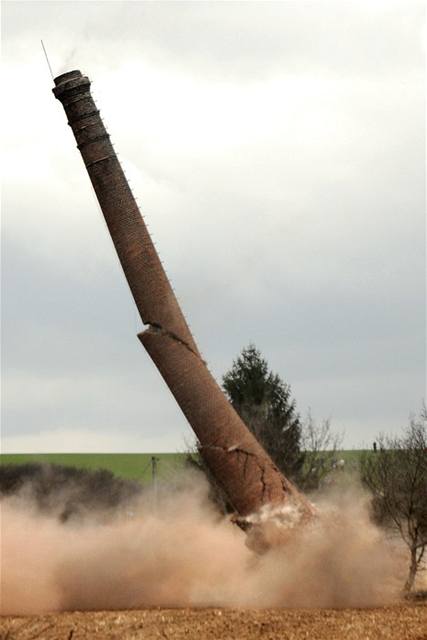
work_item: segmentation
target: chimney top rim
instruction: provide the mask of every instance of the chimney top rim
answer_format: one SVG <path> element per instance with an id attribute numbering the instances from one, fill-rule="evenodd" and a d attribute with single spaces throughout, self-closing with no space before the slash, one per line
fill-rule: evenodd
<path id="1" fill-rule="evenodd" d="M 80 70 L 71 70 L 66 72 L 65 72 L 54 78 L 55 85 L 57 86 L 63 83 L 64 82 L 81 77 L 82 77 L 82 74 Z"/>

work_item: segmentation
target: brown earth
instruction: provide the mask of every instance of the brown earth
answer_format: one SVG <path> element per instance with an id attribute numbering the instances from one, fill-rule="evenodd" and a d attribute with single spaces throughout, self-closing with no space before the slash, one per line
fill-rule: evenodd
<path id="1" fill-rule="evenodd" d="M 150 640 L 159 638 L 174 640 L 248 640 L 261 638 L 265 640 L 300 640 L 304 639 L 327 640 L 342 638 L 348 640 L 427 640 L 427 603 L 406 603 L 396 606 L 368 609 L 162 609 L 122 611 L 75 612 L 21 617 L 6 616 L 0 619 L 0 640 L 78 640 L 90 638 L 110 640 Z"/>

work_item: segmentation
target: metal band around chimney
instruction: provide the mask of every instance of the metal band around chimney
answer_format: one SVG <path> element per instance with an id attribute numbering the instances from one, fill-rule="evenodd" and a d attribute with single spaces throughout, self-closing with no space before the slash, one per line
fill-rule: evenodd
<path id="1" fill-rule="evenodd" d="M 113 155 L 108 155 L 103 157 L 89 163 L 85 164 L 86 168 L 92 167 L 94 165 L 106 160 L 115 158 L 117 156 Z"/>
<path id="2" fill-rule="evenodd" d="M 105 134 L 97 136 L 91 139 L 81 143 L 76 146 L 80 150 L 85 147 L 91 144 L 99 141 L 105 139 L 109 139 L 110 137 L 108 133 L 105 133 Z M 85 165 L 88 166 L 90 165 Z"/>
<path id="3" fill-rule="evenodd" d="M 72 120 L 67 122 L 68 125 L 71 126 L 75 123 L 88 117 L 97 115 L 101 112 L 97 109 L 96 110 L 92 110 L 92 111 L 86 114 L 82 114 L 78 116 Z"/>

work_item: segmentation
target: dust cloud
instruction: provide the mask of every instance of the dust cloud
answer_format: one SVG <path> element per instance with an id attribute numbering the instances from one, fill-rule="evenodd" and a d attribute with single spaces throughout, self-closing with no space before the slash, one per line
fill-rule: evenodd
<path id="1" fill-rule="evenodd" d="M 294 527 L 286 542 L 261 555 L 256 554 L 247 547 L 245 534 L 226 517 L 219 515 L 208 499 L 208 488 L 203 478 L 191 473 L 182 478 L 175 488 L 142 494 L 130 510 L 98 520 L 94 511 L 88 513 L 86 518 L 62 522 L 51 513 L 45 514 L 32 507 L 25 496 L 9 496 L 2 500 L 1 548 L 2 554 L 1 589 L 1 614 L 33 614 L 63 610 L 124 609 L 152 606 L 177 607 L 183 606 L 308 607 L 360 607 L 387 604 L 397 599 L 405 566 L 404 559 L 369 519 L 367 501 L 364 494 L 354 491 L 317 498 L 318 518 L 302 527 Z"/>

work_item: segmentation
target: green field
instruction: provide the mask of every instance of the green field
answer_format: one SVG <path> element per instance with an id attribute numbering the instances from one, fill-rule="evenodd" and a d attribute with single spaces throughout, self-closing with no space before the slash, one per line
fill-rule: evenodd
<path id="1" fill-rule="evenodd" d="M 362 449 L 358 450 L 345 450 L 337 452 L 336 457 L 338 460 L 343 459 L 348 466 L 354 467 L 358 466 L 359 461 L 361 457 L 364 453 L 370 453 L 371 450 Z"/>
<path id="2" fill-rule="evenodd" d="M 153 454 L 149 453 L 97 454 L 90 453 L 86 454 L 76 453 L 52 453 L 48 454 L 0 454 L 0 464 L 21 464 L 31 462 L 42 462 L 91 469 L 107 469 L 120 477 L 138 480 L 145 483 L 150 482 L 152 475 L 152 457 L 157 458 L 157 474 L 160 479 L 166 479 L 172 476 L 177 470 L 181 470 L 185 465 L 186 453 L 165 453 Z M 337 453 L 336 458 L 345 460 L 345 468 L 351 470 L 357 467 L 362 450 L 344 450 Z"/>
<path id="3" fill-rule="evenodd" d="M 95 470 L 100 469 L 107 469 L 120 477 L 138 480 L 142 482 L 150 482 L 152 475 L 152 457 L 157 458 L 157 467 L 158 477 L 166 479 L 178 470 L 184 467 L 186 454 L 180 453 L 168 453 L 150 454 L 146 453 L 130 454 L 108 454 L 52 453 L 47 454 L 0 454 L 0 465 L 9 464 L 22 464 L 30 462 L 42 462 Z"/>

